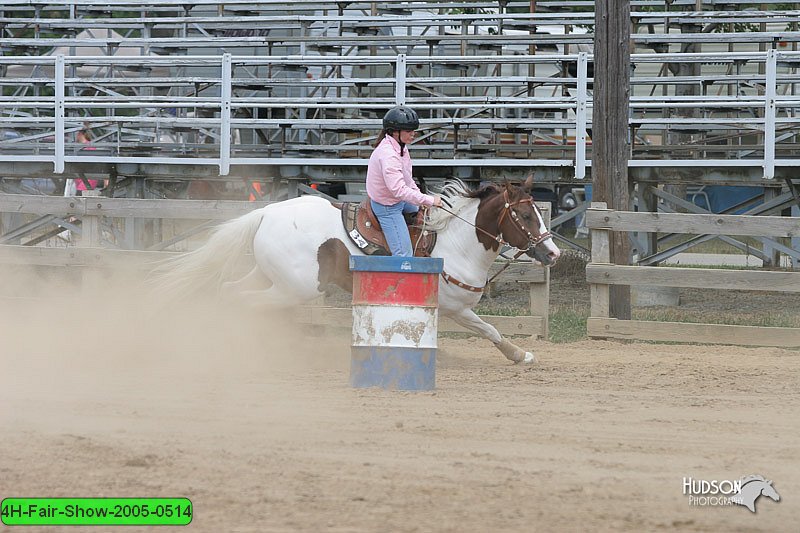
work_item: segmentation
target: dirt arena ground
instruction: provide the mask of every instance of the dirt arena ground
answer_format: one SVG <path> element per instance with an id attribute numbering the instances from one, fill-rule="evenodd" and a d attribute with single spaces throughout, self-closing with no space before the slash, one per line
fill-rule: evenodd
<path id="1" fill-rule="evenodd" d="M 800 522 L 800 352 L 788 350 L 584 341 L 565 345 L 518 338 L 520 344 L 538 353 L 539 363 L 530 367 L 510 365 L 483 339 L 440 339 L 436 392 L 414 393 L 353 389 L 348 386 L 349 334 L 302 330 L 278 316 L 252 315 L 223 304 L 198 304 L 181 308 L 154 306 L 135 292 L 114 291 L 114 299 L 65 294 L 39 299 L 3 299 L 0 314 L 0 497 L 189 497 L 194 503 L 194 519 L 187 532 L 352 531 L 796 531 Z M 758 499 L 755 515 L 743 507 L 692 507 L 682 492 L 682 479 L 734 479 L 757 473 L 771 479 L 783 500 Z M 52 531 L 58 528 L 18 528 L 25 531 Z M 64 528 L 71 532 L 102 528 Z"/>

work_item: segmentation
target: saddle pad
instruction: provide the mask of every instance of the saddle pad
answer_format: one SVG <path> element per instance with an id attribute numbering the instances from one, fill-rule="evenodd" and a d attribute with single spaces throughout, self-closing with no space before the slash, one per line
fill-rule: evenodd
<path id="1" fill-rule="evenodd" d="M 365 223 L 359 224 L 359 203 L 344 203 L 342 206 L 342 219 L 345 230 L 352 241 L 365 255 L 390 255 L 389 251 L 382 233 L 379 229 L 365 228 Z M 379 239 L 379 242 L 373 242 Z"/>

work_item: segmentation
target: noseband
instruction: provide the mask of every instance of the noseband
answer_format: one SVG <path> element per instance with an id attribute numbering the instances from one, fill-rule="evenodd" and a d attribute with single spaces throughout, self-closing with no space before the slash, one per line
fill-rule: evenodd
<path id="1" fill-rule="evenodd" d="M 525 203 L 530 203 L 535 213 L 540 216 L 538 208 L 535 205 L 531 196 L 527 195 L 523 198 L 513 203 L 509 203 L 508 191 L 504 189 L 503 198 L 505 203 L 498 222 L 498 229 L 499 233 L 494 238 L 498 243 L 507 245 L 518 249 L 522 251 L 527 251 L 545 241 L 552 238 L 551 232 L 547 231 L 535 238 L 532 234 L 522 222 L 513 207 Z M 528 247 L 524 249 L 513 245 L 504 240 L 500 228 L 506 216 L 509 216 L 518 229 L 528 238 Z"/>

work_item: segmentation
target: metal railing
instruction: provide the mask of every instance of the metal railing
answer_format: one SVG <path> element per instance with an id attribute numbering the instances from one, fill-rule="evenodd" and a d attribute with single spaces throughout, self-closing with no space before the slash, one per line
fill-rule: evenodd
<path id="1" fill-rule="evenodd" d="M 380 128 L 380 116 L 392 105 L 404 103 L 417 108 L 422 117 L 417 162 L 421 166 L 574 167 L 574 178 L 583 179 L 591 162 L 592 82 L 587 72 L 593 56 L 583 53 L 566 55 L 408 56 L 200 56 L 78 56 L 0 57 L 0 65 L 8 74 L 0 80 L 4 91 L 0 101 L 0 162 L 49 161 L 60 174 L 68 163 L 141 163 L 218 165 L 221 177 L 228 174 L 232 165 L 365 165 L 370 143 Z M 797 166 L 800 155 L 797 138 L 800 134 L 799 53 L 769 50 L 765 52 L 693 54 L 634 54 L 632 60 L 630 132 L 632 143 L 631 167 L 762 167 L 764 179 L 773 179 L 776 167 Z M 666 64 L 693 62 L 708 70 L 696 76 L 663 75 Z M 90 130 L 95 138 L 84 144 L 71 140 L 80 130 Z M 678 85 L 697 85 L 696 95 L 675 95 Z"/>

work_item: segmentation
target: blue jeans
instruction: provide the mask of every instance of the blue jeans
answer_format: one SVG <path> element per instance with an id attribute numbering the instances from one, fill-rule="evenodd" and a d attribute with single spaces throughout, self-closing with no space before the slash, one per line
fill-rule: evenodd
<path id="1" fill-rule="evenodd" d="M 418 211 L 419 207 L 409 203 L 401 201 L 396 204 L 387 206 L 370 200 L 372 209 L 376 216 L 381 226 L 392 256 L 402 256 L 409 257 L 413 256 L 413 249 L 408 229 L 402 213 L 414 213 Z"/>

